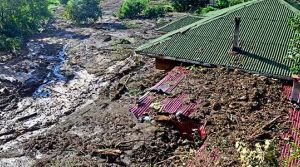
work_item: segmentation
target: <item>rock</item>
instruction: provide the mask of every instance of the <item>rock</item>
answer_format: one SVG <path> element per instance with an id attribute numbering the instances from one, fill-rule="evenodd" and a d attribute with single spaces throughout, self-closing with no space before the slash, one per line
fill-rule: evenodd
<path id="1" fill-rule="evenodd" d="M 104 42 L 108 42 L 112 40 L 112 38 L 109 34 L 107 37 L 106 35 L 103 41 Z"/>
<path id="2" fill-rule="evenodd" d="M 125 157 L 121 158 L 121 162 L 123 162 L 126 166 L 130 166 L 131 162 L 130 158 L 127 156 L 123 156 Z"/>
<path id="3" fill-rule="evenodd" d="M 221 105 L 221 104 L 216 102 L 216 103 L 213 104 L 213 110 L 220 110 L 222 106 Z"/>
<path id="4" fill-rule="evenodd" d="M 243 96 L 238 99 L 242 101 L 247 101 L 248 99 L 248 97 L 247 96 Z"/>
<path id="5" fill-rule="evenodd" d="M 208 101 L 204 101 L 206 102 L 203 102 L 202 107 L 207 107 L 211 105 L 212 104 Z"/>
<path id="6" fill-rule="evenodd" d="M 238 108 L 239 107 L 239 103 L 234 102 L 230 104 L 229 103 L 229 108 L 234 109 Z"/>

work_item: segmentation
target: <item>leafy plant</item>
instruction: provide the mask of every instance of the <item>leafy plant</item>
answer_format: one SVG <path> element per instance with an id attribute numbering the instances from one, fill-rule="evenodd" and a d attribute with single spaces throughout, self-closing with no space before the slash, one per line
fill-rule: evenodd
<path id="1" fill-rule="evenodd" d="M 50 15 L 48 8 L 49 4 L 47 0 L 1 0 L 0 3 L 0 46 L 0 50 L 16 50 L 20 48 L 21 44 L 21 39 L 41 30 L 42 27 L 44 26 Z"/>
<path id="2" fill-rule="evenodd" d="M 100 16 L 102 16 L 102 11 L 100 5 L 99 7 L 100 0 L 70 0 L 67 5 L 65 13 L 65 16 L 69 19 L 73 21 L 78 24 L 85 23 L 93 23 L 97 21 Z"/>
<path id="3" fill-rule="evenodd" d="M 180 12 L 192 10 L 196 9 L 200 7 L 202 7 L 209 3 L 209 1 L 207 0 L 171 0 L 173 6 L 175 10 L 176 10 Z"/>
<path id="4" fill-rule="evenodd" d="M 143 12 L 144 11 L 149 7 L 149 0 L 125 0 L 121 6 L 119 10 L 119 15 L 118 13 L 119 18 L 123 19 L 127 18 L 131 19 L 139 17 Z"/>
<path id="5" fill-rule="evenodd" d="M 248 0 L 229 0 L 229 6 L 231 6 L 239 4 L 247 1 Z"/>
<path id="6" fill-rule="evenodd" d="M 236 142 L 236 147 L 237 151 L 240 155 L 239 159 L 241 163 L 242 167 L 264 167 L 268 166 L 277 167 L 279 166 L 279 163 L 277 159 L 278 153 L 276 146 L 273 141 L 269 140 L 265 140 L 265 142 L 262 146 L 259 142 L 255 144 L 255 149 L 250 149 L 245 143 L 241 142 Z"/>
<path id="7" fill-rule="evenodd" d="M 224 8 L 235 5 L 249 1 L 250 0 L 216 0 L 217 7 L 220 8 Z"/>
<path id="8" fill-rule="evenodd" d="M 206 6 L 208 7 L 200 8 L 195 12 L 198 14 L 204 14 L 209 12 L 212 11 L 216 10 L 217 9 L 211 6 Z"/>
<path id="9" fill-rule="evenodd" d="M 225 8 L 229 6 L 229 0 L 216 0 L 216 3 L 219 8 Z"/>
<path id="10" fill-rule="evenodd" d="M 165 15 L 166 11 L 164 7 L 165 6 L 152 6 L 154 7 L 149 7 L 149 8 L 145 10 L 145 14 L 144 14 L 146 18 L 151 18 L 149 19 L 154 18 L 161 17 Z"/>
<path id="11" fill-rule="evenodd" d="M 290 150 L 290 155 L 285 158 L 283 164 L 284 167 L 289 167 L 291 162 L 293 162 L 291 161 L 295 159 L 299 160 L 300 158 L 300 149 L 299 145 L 295 144 L 297 143 L 291 142 L 290 145 L 291 145 Z"/>
<path id="12" fill-rule="evenodd" d="M 300 14 L 297 14 L 296 16 L 290 19 L 289 23 L 290 27 L 292 27 L 295 32 L 295 37 L 292 39 L 291 40 L 290 47 L 288 55 L 288 59 L 291 60 L 292 64 L 291 68 L 290 66 L 290 71 L 294 74 L 300 74 Z"/>
<path id="13" fill-rule="evenodd" d="M 68 0 L 59 0 L 61 4 L 66 5 L 68 4 Z"/>

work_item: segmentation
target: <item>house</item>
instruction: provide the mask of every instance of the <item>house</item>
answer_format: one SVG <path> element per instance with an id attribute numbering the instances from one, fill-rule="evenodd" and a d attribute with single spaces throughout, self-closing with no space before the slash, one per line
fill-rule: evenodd
<path id="1" fill-rule="evenodd" d="M 289 68 L 292 63 L 286 59 L 288 52 L 290 40 L 295 34 L 288 24 L 288 20 L 298 12 L 297 8 L 283 0 L 255 0 L 247 2 L 214 12 L 210 15 L 193 23 L 168 33 L 139 47 L 135 52 L 139 54 L 149 56 L 156 59 L 156 68 L 168 70 L 175 66 L 183 63 L 214 66 L 224 66 L 230 68 L 236 68 L 244 70 L 248 72 L 269 76 L 288 79 L 291 75 Z"/>
<path id="2" fill-rule="evenodd" d="M 177 19 L 155 30 L 162 33 L 167 33 L 178 29 L 186 26 L 196 22 L 204 18 L 202 17 L 190 15 L 185 15 L 187 16 L 180 17 Z"/>

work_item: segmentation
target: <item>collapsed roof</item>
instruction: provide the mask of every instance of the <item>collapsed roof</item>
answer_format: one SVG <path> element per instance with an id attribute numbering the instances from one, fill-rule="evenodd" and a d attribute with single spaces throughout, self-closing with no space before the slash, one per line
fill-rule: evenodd
<path id="1" fill-rule="evenodd" d="M 204 18 L 196 22 L 166 34 L 150 42 L 139 47 L 135 52 L 157 58 L 179 61 L 196 64 L 208 64 L 219 65 L 243 69 L 247 71 L 266 75 L 286 78 L 291 76 L 289 69 L 291 62 L 286 59 L 288 52 L 290 39 L 295 36 L 293 30 L 289 27 L 288 22 L 289 18 L 295 15 L 299 10 L 283 0 L 255 0 L 237 5 L 215 12 L 211 15 Z M 236 52 L 232 50 L 233 44 L 235 25 L 235 17 L 241 19 L 239 33 L 239 46 L 240 50 Z"/>

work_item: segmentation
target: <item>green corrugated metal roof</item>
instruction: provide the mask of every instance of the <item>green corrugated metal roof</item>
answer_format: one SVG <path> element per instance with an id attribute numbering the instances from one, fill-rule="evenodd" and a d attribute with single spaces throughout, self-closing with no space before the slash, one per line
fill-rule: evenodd
<path id="1" fill-rule="evenodd" d="M 168 24 L 157 29 L 157 31 L 167 33 L 178 29 L 186 26 L 198 21 L 202 19 L 203 17 L 194 16 L 190 15 L 185 15 L 187 16 L 180 17 L 180 18 L 173 21 Z"/>
<path id="2" fill-rule="evenodd" d="M 237 5 L 221 11 L 192 24 L 171 32 L 138 48 L 136 52 L 162 58 L 202 64 L 204 63 L 229 66 L 267 75 L 290 77 L 289 67 L 291 63 L 285 58 L 287 54 L 290 40 L 295 34 L 288 25 L 288 19 L 294 15 L 298 10 L 282 0 L 256 0 Z M 243 53 L 236 55 L 230 53 L 233 38 L 234 26 L 234 18 L 237 16 L 241 17 L 241 24 L 240 45 Z"/>

